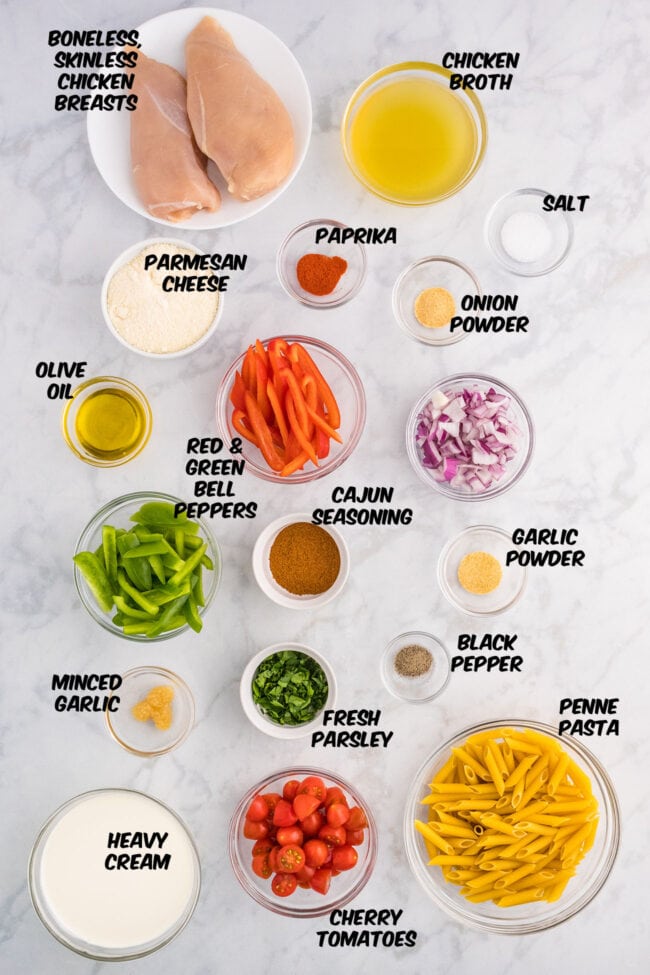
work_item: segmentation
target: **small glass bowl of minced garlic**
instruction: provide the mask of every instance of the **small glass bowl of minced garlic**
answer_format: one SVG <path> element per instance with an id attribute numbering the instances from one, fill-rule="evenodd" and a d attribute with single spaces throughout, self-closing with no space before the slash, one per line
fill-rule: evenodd
<path id="1" fill-rule="evenodd" d="M 431 701 L 439 695 L 447 685 L 450 674 L 450 662 L 448 653 L 444 645 L 437 637 L 422 631 L 408 631 L 392 639 L 384 651 L 381 662 L 381 676 L 388 691 L 396 697 L 411 703 L 425 703 Z"/>
<path id="2" fill-rule="evenodd" d="M 508 553 L 513 547 L 511 535 L 502 529 L 488 526 L 475 526 L 466 529 L 449 541 L 442 550 L 438 564 L 438 580 L 443 593 L 452 605 L 471 616 L 491 616 L 500 614 L 511 608 L 520 598 L 526 585 L 526 569 L 516 563 L 508 565 Z"/>
<path id="3" fill-rule="evenodd" d="M 193 727 L 195 711 L 193 695 L 189 687 L 181 677 L 167 668 L 155 666 L 141 666 L 122 674 L 120 686 L 115 688 L 109 699 L 109 707 L 106 713 L 108 729 L 115 741 L 128 751 L 141 757 L 156 757 L 170 752 L 185 741 Z"/>
<path id="4" fill-rule="evenodd" d="M 461 325 L 461 318 L 467 315 L 462 305 L 482 294 L 479 282 L 471 269 L 454 258 L 441 256 L 430 256 L 419 260 L 408 266 L 400 275 L 394 285 L 392 296 L 393 313 L 398 323 L 410 338 L 430 346 L 444 346 L 454 344 L 468 335 Z"/>

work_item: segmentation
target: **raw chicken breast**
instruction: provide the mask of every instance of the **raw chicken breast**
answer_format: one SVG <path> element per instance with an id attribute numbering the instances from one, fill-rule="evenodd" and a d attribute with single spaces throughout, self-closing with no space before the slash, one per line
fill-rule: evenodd
<path id="1" fill-rule="evenodd" d="M 220 208 L 221 199 L 218 189 L 207 176 L 207 160 L 198 150 L 189 122 L 186 105 L 186 83 L 181 74 L 171 67 L 147 57 L 139 50 L 133 91 L 138 95 L 137 108 L 131 114 L 131 160 L 133 176 L 138 193 L 145 207 L 154 217 L 176 222 L 187 219 L 200 210 L 216 211 Z"/>
<path id="2" fill-rule="evenodd" d="M 288 176 L 294 161 L 294 142 L 293 127 L 287 110 L 274 90 L 255 71 L 248 60 L 237 50 L 229 34 L 211 17 L 204 17 L 190 35 L 186 43 L 188 114 L 198 145 L 217 166 L 227 182 L 229 193 L 241 200 L 252 200 L 270 192 Z"/>

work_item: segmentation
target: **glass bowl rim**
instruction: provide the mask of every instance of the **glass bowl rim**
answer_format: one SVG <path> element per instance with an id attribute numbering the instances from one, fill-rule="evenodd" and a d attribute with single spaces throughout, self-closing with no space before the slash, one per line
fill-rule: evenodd
<path id="1" fill-rule="evenodd" d="M 231 867 L 242 889 L 260 905 L 280 915 L 299 918 L 314 918 L 322 916 L 348 903 L 356 897 L 366 885 L 372 874 L 376 862 L 378 849 L 378 830 L 372 811 L 359 791 L 337 773 L 308 765 L 295 765 L 281 769 L 259 781 L 245 793 L 238 803 L 231 817 L 228 829 L 228 848 Z M 279 779 L 303 778 L 312 774 L 338 786 L 359 801 L 368 821 L 367 836 L 367 853 L 357 880 L 346 894 L 331 902 L 322 897 L 313 906 L 303 910 L 292 910 L 290 904 L 291 898 L 277 898 L 273 900 L 249 880 L 240 864 L 237 842 L 239 835 L 238 827 L 243 820 L 246 807 L 257 793 L 266 791 L 271 784 Z"/>
<path id="2" fill-rule="evenodd" d="M 408 207 L 429 206 L 443 201 L 454 195 L 464 188 L 478 172 L 485 156 L 488 142 L 487 120 L 480 101 L 472 89 L 461 89 L 457 93 L 462 101 L 464 96 L 470 101 L 476 115 L 477 147 L 472 165 L 463 179 L 457 186 L 443 195 L 426 201 L 405 202 L 383 194 L 370 187 L 359 174 L 348 145 L 348 130 L 354 112 L 367 92 L 377 83 L 403 72 L 421 71 L 434 76 L 437 82 L 442 83 L 441 78 L 450 79 L 452 72 L 434 62 L 410 60 L 389 65 L 374 72 L 359 84 L 350 97 L 345 108 L 340 127 L 340 137 L 345 159 L 351 172 L 364 188 L 377 197 L 393 204 Z"/>
<path id="3" fill-rule="evenodd" d="M 560 211 L 567 230 L 567 241 L 564 250 L 551 264 L 538 270 L 526 270 L 526 264 L 510 258 L 506 261 L 507 252 L 503 247 L 503 254 L 497 251 L 491 241 L 490 232 L 491 226 L 499 209 L 507 200 L 514 199 L 520 196 L 533 196 L 546 197 L 547 192 L 538 188 L 530 187 L 524 187 L 504 194 L 493 203 L 485 218 L 484 225 L 484 238 L 490 252 L 502 267 L 508 271 L 520 277 L 539 277 L 544 276 L 556 269 L 567 259 L 572 247 L 574 236 L 574 223 L 566 212 Z"/>
<path id="4" fill-rule="evenodd" d="M 504 493 L 520 480 L 529 468 L 535 444 L 535 432 L 531 414 L 518 393 L 510 386 L 495 377 L 480 373 L 458 373 L 447 377 L 431 386 L 425 393 L 421 395 L 411 410 L 407 421 L 405 434 L 407 453 L 410 463 L 420 480 L 442 495 L 451 499 L 466 502 L 475 502 L 487 500 L 497 497 Z M 524 459 L 518 471 L 509 478 L 505 476 L 492 487 L 483 492 L 473 493 L 462 493 L 458 491 L 446 489 L 438 482 L 428 476 L 420 460 L 415 442 L 415 430 L 418 416 L 435 391 L 448 385 L 476 381 L 494 386 L 497 391 L 502 391 L 513 399 L 523 415 L 526 426 L 524 433 L 527 441 Z"/>
<path id="5" fill-rule="evenodd" d="M 451 662 L 449 652 L 441 639 L 433 634 L 423 630 L 408 630 L 398 634 L 389 641 L 382 654 L 380 670 L 383 683 L 386 688 L 393 697 L 406 703 L 415 704 L 422 704 L 429 703 L 441 695 L 449 684 L 451 676 Z M 414 698 L 401 694 L 391 686 L 387 678 L 386 673 L 392 650 L 398 642 L 403 643 L 409 638 L 416 638 L 423 637 L 436 644 L 440 651 L 446 671 L 443 683 L 433 693 L 421 698 Z"/>
<path id="6" fill-rule="evenodd" d="M 142 452 L 150 440 L 153 428 L 153 414 L 148 398 L 140 388 L 133 382 L 124 378 L 110 375 L 89 378 L 77 386 L 72 392 L 72 396 L 66 403 L 61 418 L 63 436 L 67 445 L 79 459 L 93 467 L 100 468 L 111 468 L 121 466 L 132 460 Z M 84 454 L 77 446 L 76 439 L 69 427 L 69 423 L 75 399 L 88 391 L 94 385 L 105 385 L 110 388 L 116 386 L 127 389 L 134 397 L 142 408 L 145 419 L 144 433 L 141 440 L 131 452 L 126 455 L 115 460 L 94 460 Z"/>
<path id="7" fill-rule="evenodd" d="M 512 544 L 512 533 L 492 525 L 481 524 L 468 526 L 447 540 L 440 553 L 437 565 L 437 577 L 439 586 L 443 594 L 454 608 L 471 617 L 489 619 L 509 610 L 518 603 L 526 589 L 528 577 L 528 572 L 526 566 L 521 566 L 522 576 L 522 583 L 516 594 L 506 606 L 497 610 L 484 611 L 472 610 L 461 606 L 454 598 L 446 582 L 443 569 L 443 565 L 446 560 L 453 545 L 466 535 L 479 530 L 493 532 L 507 538 Z"/>
<path id="8" fill-rule="evenodd" d="M 403 820 L 403 840 L 410 869 L 420 886 L 441 910 L 449 916 L 475 929 L 508 935 L 517 935 L 534 933 L 554 927 L 576 915 L 592 901 L 606 883 L 617 857 L 621 833 L 621 815 L 618 797 L 608 772 L 598 758 L 579 740 L 571 736 L 560 736 L 554 727 L 543 722 L 519 718 L 489 719 L 467 727 L 455 733 L 428 755 L 418 768 L 409 786 Z M 596 781 L 603 797 L 603 809 L 599 810 L 603 826 L 611 836 L 601 855 L 601 863 L 590 887 L 577 898 L 576 902 L 554 916 L 542 920 L 528 919 L 509 923 L 506 916 L 502 922 L 473 913 L 474 904 L 452 904 L 440 897 L 434 884 L 426 882 L 419 868 L 423 866 L 422 858 L 415 848 L 413 820 L 418 798 L 425 785 L 425 778 L 437 762 L 456 744 L 479 732 L 506 727 L 529 728 L 550 737 L 568 751 L 575 751 L 589 771 L 589 776 Z"/>
<path id="9" fill-rule="evenodd" d="M 140 757 L 153 758 L 161 756 L 174 750 L 186 741 L 193 728 L 195 719 L 195 701 L 191 690 L 185 680 L 173 671 L 163 666 L 155 665 L 142 665 L 131 668 L 121 675 L 122 683 L 117 690 L 121 688 L 127 678 L 139 676 L 146 674 L 161 675 L 176 687 L 181 689 L 188 703 L 189 711 L 189 720 L 181 735 L 165 747 L 151 750 L 136 748 L 121 737 L 113 726 L 111 719 L 111 713 L 107 708 L 106 715 L 107 726 L 112 739 L 130 753 Z M 111 698 L 115 692 L 111 692 Z"/>
<path id="10" fill-rule="evenodd" d="M 467 274 L 474 286 L 477 295 L 482 296 L 482 291 L 480 283 L 474 272 L 465 264 L 459 260 L 445 255 L 429 255 L 412 262 L 401 271 L 393 286 L 391 301 L 393 314 L 397 322 L 405 333 L 412 339 L 430 347 L 443 347 L 455 344 L 468 337 L 468 333 L 461 330 L 455 337 L 451 332 L 448 340 L 437 342 L 428 341 L 424 334 L 418 335 L 408 326 L 398 307 L 398 296 L 408 276 L 419 267 L 429 263 L 444 263 L 453 265 Z"/>
<path id="11" fill-rule="evenodd" d="M 120 787 L 106 787 L 87 790 L 72 797 L 57 807 L 42 825 L 32 846 L 29 858 L 27 874 L 29 896 L 35 913 L 45 928 L 60 944 L 79 955 L 99 962 L 121 962 L 133 960 L 151 955 L 174 940 L 185 928 L 193 916 L 199 899 L 202 886 L 201 862 L 195 841 L 184 819 L 163 801 L 140 790 Z M 194 890 L 181 924 L 161 941 L 142 950 L 121 955 L 110 956 L 94 954 L 75 946 L 59 931 L 52 926 L 37 903 L 38 895 L 38 887 L 37 876 L 35 872 L 37 856 L 50 828 L 63 812 L 91 796 L 108 793 L 131 793 L 145 798 L 159 805 L 177 821 L 183 830 L 189 842 L 195 869 Z"/>

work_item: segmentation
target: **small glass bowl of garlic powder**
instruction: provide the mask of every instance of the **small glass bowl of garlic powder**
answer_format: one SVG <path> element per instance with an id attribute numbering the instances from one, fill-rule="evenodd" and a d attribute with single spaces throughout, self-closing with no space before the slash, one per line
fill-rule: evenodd
<path id="1" fill-rule="evenodd" d="M 154 358 L 174 358 L 188 354 L 203 345 L 216 330 L 223 311 L 223 293 L 211 289 L 210 279 L 218 276 L 218 271 L 197 267 L 203 252 L 181 240 L 170 238 L 152 238 L 128 247 L 111 265 L 104 279 L 101 295 L 102 312 L 108 329 L 120 343 L 141 355 Z"/>
<path id="2" fill-rule="evenodd" d="M 468 528 L 447 542 L 441 553 L 438 564 L 438 581 L 444 595 L 456 608 L 469 615 L 478 616 L 493 616 L 505 612 L 517 603 L 525 589 L 526 579 L 526 569 L 517 564 L 507 565 L 507 552 L 513 548 L 512 536 L 502 529 L 482 525 Z"/>

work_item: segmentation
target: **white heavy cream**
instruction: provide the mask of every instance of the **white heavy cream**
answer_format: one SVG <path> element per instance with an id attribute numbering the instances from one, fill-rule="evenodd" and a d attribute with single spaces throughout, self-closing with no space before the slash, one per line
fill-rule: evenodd
<path id="1" fill-rule="evenodd" d="M 42 835 L 33 854 L 30 879 L 35 904 L 47 926 L 73 948 L 110 956 L 136 954 L 167 940 L 180 930 L 195 905 L 200 882 L 200 867 L 193 843 L 186 829 L 173 813 L 157 801 L 143 794 L 125 790 L 103 790 L 84 794 L 61 808 Z"/>

